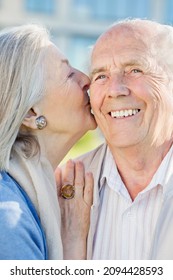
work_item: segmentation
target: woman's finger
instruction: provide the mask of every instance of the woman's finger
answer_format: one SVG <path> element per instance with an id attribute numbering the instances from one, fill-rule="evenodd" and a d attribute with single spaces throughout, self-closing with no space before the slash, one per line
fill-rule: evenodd
<path id="1" fill-rule="evenodd" d="M 66 164 L 64 169 L 62 171 L 62 185 L 71 184 L 69 185 L 74 185 L 75 168 L 75 165 L 73 161 L 72 160 L 68 160 Z"/>
<path id="2" fill-rule="evenodd" d="M 75 189 L 75 197 L 79 197 L 82 198 L 83 196 L 83 192 L 85 181 L 84 166 L 82 162 L 78 161 L 75 164 L 75 183 L 74 181 Z"/>
<path id="3" fill-rule="evenodd" d="M 93 195 L 94 185 L 94 181 L 93 174 L 91 172 L 87 172 L 89 173 L 86 173 L 85 178 L 84 196 L 84 200 L 87 205 L 90 206 L 92 205 L 93 201 Z"/>
<path id="4" fill-rule="evenodd" d="M 60 195 L 60 194 L 62 183 L 62 178 L 61 174 L 62 172 L 60 167 L 57 167 L 54 174 L 55 174 L 56 185 L 57 187 L 57 193 L 59 197 Z"/>

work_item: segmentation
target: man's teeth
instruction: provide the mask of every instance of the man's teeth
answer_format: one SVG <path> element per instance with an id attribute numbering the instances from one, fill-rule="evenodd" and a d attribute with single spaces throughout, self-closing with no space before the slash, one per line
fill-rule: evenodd
<path id="1" fill-rule="evenodd" d="M 111 112 L 111 117 L 116 118 L 126 117 L 134 115 L 138 113 L 139 111 L 139 109 L 128 109 L 130 110 L 125 110 L 115 111 Z"/>

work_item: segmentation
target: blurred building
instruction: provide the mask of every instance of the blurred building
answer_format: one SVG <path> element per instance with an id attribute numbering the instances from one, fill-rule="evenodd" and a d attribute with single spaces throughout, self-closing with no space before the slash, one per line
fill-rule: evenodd
<path id="1" fill-rule="evenodd" d="M 71 63 L 82 70 L 85 70 L 87 49 L 88 46 L 92 45 L 101 32 L 105 30 L 110 24 L 119 19 L 129 17 L 137 17 L 153 19 L 162 22 L 169 23 L 173 22 L 173 1 L 171 0 L 91 0 L 0 0 L 0 29 L 7 26 L 31 22 L 38 23 L 42 23 L 50 29 L 53 41 L 62 49 L 69 58 Z"/>

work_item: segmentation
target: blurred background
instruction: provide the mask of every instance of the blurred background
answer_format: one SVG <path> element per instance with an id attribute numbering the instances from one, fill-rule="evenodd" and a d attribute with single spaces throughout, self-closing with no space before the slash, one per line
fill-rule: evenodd
<path id="1" fill-rule="evenodd" d="M 27 23 L 35 23 L 42 24 L 48 28 L 52 36 L 52 40 L 64 53 L 68 58 L 71 64 L 75 67 L 87 73 L 89 62 L 89 55 L 90 49 L 100 34 L 110 25 L 115 21 L 124 18 L 135 18 L 137 17 L 151 19 L 161 22 L 161 23 L 172 24 L 173 20 L 173 0 L 0 0 L 0 29 L 8 26 L 19 25 Z M 100 131 L 97 129 L 96 131 L 87 133 L 72 149 L 68 154 L 65 159 L 72 158 L 90 150 L 94 148 L 104 141 Z"/>

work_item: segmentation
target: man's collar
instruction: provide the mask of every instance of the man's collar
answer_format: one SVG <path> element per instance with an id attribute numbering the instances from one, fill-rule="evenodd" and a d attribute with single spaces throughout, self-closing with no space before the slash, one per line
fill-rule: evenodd
<path id="1" fill-rule="evenodd" d="M 118 171 L 112 154 L 108 146 L 107 148 L 103 168 L 102 175 L 100 179 L 100 191 L 105 184 L 106 181 L 110 187 L 113 186 L 113 189 L 119 192 L 122 185 L 124 185 L 121 179 L 120 175 Z M 141 194 L 145 192 L 150 190 L 156 186 L 159 185 L 163 186 L 163 193 L 166 192 L 166 186 L 165 188 L 166 182 L 165 184 L 166 179 L 168 180 L 169 175 L 173 173 L 171 168 L 172 167 L 169 166 L 173 164 L 173 144 L 162 161 L 156 172 L 153 177 L 150 183 L 141 193 Z"/>
<path id="2" fill-rule="evenodd" d="M 100 191 L 105 184 L 106 181 L 107 183 L 110 187 L 113 186 L 113 190 L 114 189 L 118 191 L 122 185 L 122 181 L 117 169 L 113 156 L 108 146 L 107 149 L 106 154 L 105 156 L 103 168 L 102 175 L 100 181 Z M 115 183 L 116 181 L 116 185 Z"/>

